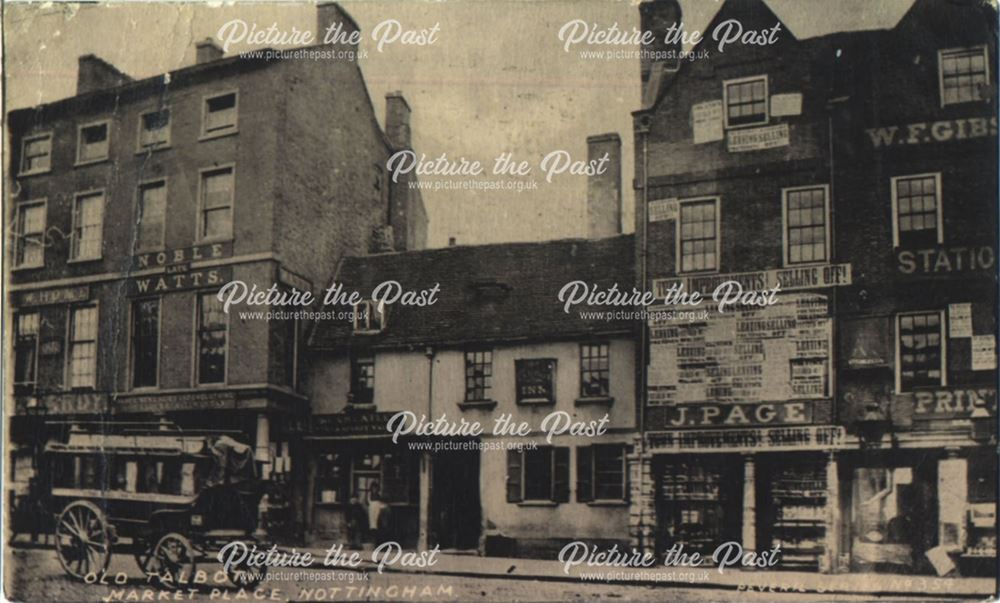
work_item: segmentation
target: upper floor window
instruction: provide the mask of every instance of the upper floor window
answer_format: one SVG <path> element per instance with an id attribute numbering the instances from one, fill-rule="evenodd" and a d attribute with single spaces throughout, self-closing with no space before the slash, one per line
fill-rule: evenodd
<path id="1" fill-rule="evenodd" d="M 351 371 L 351 379 L 350 402 L 357 404 L 374 404 L 375 359 L 371 356 L 360 356 L 352 358 Z"/>
<path id="2" fill-rule="evenodd" d="M 78 194 L 74 200 L 72 223 L 70 260 L 89 260 L 102 258 L 102 245 L 104 198 L 104 192 L 96 192 L 94 193 Z"/>
<path id="3" fill-rule="evenodd" d="M 215 292 L 198 294 L 197 323 L 197 384 L 218 384 L 225 383 L 226 377 L 226 365 L 228 346 L 228 315 L 224 312 L 223 305 Z"/>
<path id="4" fill-rule="evenodd" d="M 540 402 L 551 403 L 555 402 L 555 381 L 556 359 L 549 359 L 534 358 L 515 360 L 516 384 L 516 399 L 518 403 L 529 402 Z"/>
<path id="5" fill-rule="evenodd" d="M 50 170 L 51 166 L 51 152 L 52 134 L 42 134 L 24 138 L 22 144 L 22 150 L 20 170 L 20 175 L 26 175 L 46 172 Z"/>
<path id="6" fill-rule="evenodd" d="M 719 242 L 718 225 L 719 220 L 718 199 L 681 201 L 679 205 L 678 233 L 678 272 L 692 272 L 713 271 L 718 269 Z"/>
<path id="7" fill-rule="evenodd" d="M 17 312 L 14 318 L 14 380 L 15 390 L 33 388 L 36 382 L 39 333 L 39 312 Z"/>
<path id="8" fill-rule="evenodd" d="M 44 262 L 44 233 L 46 225 L 46 206 L 45 201 L 33 201 L 17 204 L 15 220 L 14 263 L 14 268 L 24 268 L 41 267 Z"/>
<path id="9" fill-rule="evenodd" d="M 764 124 L 768 123 L 768 80 L 766 75 L 735 79 L 723 82 L 724 90 L 725 121 L 727 128 Z"/>
<path id="10" fill-rule="evenodd" d="M 166 184 L 164 180 L 140 185 L 138 199 L 138 223 L 136 237 L 136 248 L 141 251 L 156 250 L 161 249 L 164 244 L 164 237 L 166 198 Z"/>
<path id="11" fill-rule="evenodd" d="M 577 502 L 604 501 L 625 501 L 627 496 L 626 446 L 618 444 L 608 445 L 581 446 L 577 448 Z"/>
<path id="12" fill-rule="evenodd" d="M 981 100 L 983 96 L 982 89 L 989 84 L 988 61 L 987 50 L 985 46 L 978 47 L 942 50 L 939 54 L 939 75 L 941 99 L 942 106 L 952 104 Z"/>
<path id="13" fill-rule="evenodd" d="M 941 206 L 941 177 L 939 173 L 895 177 L 891 179 L 893 214 L 893 242 L 895 247 L 919 247 L 943 243 L 943 230 Z"/>
<path id="14" fill-rule="evenodd" d="M 199 235 L 200 239 L 227 239 L 232 237 L 232 214 L 234 198 L 234 171 L 231 167 L 201 172 L 201 189 Z"/>
<path id="15" fill-rule="evenodd" d="M 237 92 L 230 92 L 206 98 L 204 102 L 203 113 L 202 136 L 214 136 L 236 131 L 237 125 Z"/>
<path id="16" fill-rule="evenodd" d="M 823 185 L 788 189 L 783 190 L 785 237 L 785 264 L 799 264 L 823 262 L 828 260 L 829 235 L 828 224 L 828 206 L 827 187 Z"/>
<path id="17" fill-rule="evenodd" d="M 897 318 L 897 390 L 901 392 L 910 391 L 916 387 L 927 386 L 934 386 L 938 387 L 946 385 L 944 368 L 945 364 L 944 348 L 942 343 L 944 339 L 942 313 L 938 311 L 900 314 Z"/>
<path id="18" fill-rule="evenodd" d="M 488 399 L 492 383 L 492 350 L 471 350 L 465 352 L 465 401 L 480 401 Z"/>
<path id="19" fill-rule="evenodd" d="M 353 329 L 355 333 L 375 333 L 380 332 L 384 329 L 386 321 L 386 313 L 384 305 L 381 310 L 378 304 L 373 300 L 364 300 L 353 306 Z"/>
<path id="20" fill-rule="evenodd" d="M 77 155 L 77 163 L 84 163 L 102 160 L 107 158 L 109 153 L 109 121 L 105 120 L 100 122 L 84 125 L 79 128 Z"/>
<path id="21" fill-rule="evenodd" d="M 170 109 L 162 109 L 148 112 L 141 114 L 139 118 L 139 136 L 138 145 L 140 150 L 151 149 L 164 146 L 168 146 L 170 141 Z"/>
<path id="22" fill-rule="evenodd" d="M 97 305 L 73 306 L 70 310 L 69 343 L 68 341 L 69 382 L 70 388 L 95 388 L 96 382 L 98 315 Z"/>
<path id="23" fill-rule="evenodd" d="M 132 324 L 132 370 L 133 378 L 132 387 L 136 388 L 151 387 L 156 387 L 158 382 L 159 337 L 160 325 L 160 298 L 138 300 L 133 303 Z"/>
<path id="24" fill-rule="evenodd" d="M 580 345 L 581 397 L 585 398 L 606 397 L 610 396 L 609 379 L 609 345 L 605 343 L 585 343 Z"/>

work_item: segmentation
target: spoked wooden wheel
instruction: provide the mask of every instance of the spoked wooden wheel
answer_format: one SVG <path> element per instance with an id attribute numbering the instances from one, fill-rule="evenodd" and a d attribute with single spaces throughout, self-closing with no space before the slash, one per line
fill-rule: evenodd
<path id="1" fill-rule="evenodd" d="M 67 506 L 58 517 L 55 535 L 57 553 L 61 565 L 66 572 L 77 579 L 84 579 L 89 575 L 99 576 L 107 569 L 111 555 L 111 533 L 105 517 L 101 510 L 92 503 L 85 501 L 76 501 Z"/>
<path id="2" fill-rule="evenodd" d="M 159 584 L 167 588 L 176 589 L 184 587 L 192 583 L 196 570 L 196 559 L 197 553 L 189 540 L 179 533 L 173 532 L 165 535 L 157 542 L 150 556 L 146 561 L 144 571 L 149 575 L 155 576 Z"/>
<path id="3" fill-rule="evenodd" d="M 143 572 L 147 572 L 147 564 L 148 564 L 152 554 L 152 545 L 145 541 L 138 541 L 138 540 L 133 543 L 133 556 L 138 566 Z"/>
<path id="4" fill-rule="evenodd" d="M 238 588 L 251 589 L 255 588 L 262 580 L 264 576 L 264 572 L 263 568 L 257 567 L 252 567 L 249 562 L 244 560 L 239 563 L 226 567 L 226 573 L 227 577 L 232 584 Z"/>

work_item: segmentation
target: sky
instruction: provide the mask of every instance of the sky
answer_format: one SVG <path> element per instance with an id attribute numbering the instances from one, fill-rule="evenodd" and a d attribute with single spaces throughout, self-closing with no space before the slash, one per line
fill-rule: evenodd
<path id="1" fill-rule="evenodd" d="M 586 136 L 618 131 L 623 143 L 624 230 L 633 230 L 633 146 L 631 113 L 640 108 L 639 60 L 582 58 L 583 43 L 566 53 L 557 33 L 564 24 L 578 18 L 599 28 L 616 27 L 627 32 L 638 26 L 638 8 L 634 2 L 609 0 L 487 0 L 403 1 L 345 0 L 342 5 L 360 25 L 363 35 L 361 47 L 369 55 L 359 61 L 381 123 L 386 92 L 401 90 L 412 108 L 412 144 L 417 153 L 481 162 L 489 172 L 496 157 L 504 152 L 530 164 L 537 189 L 518 191 L 424 190 L 423 197 L 429 214 L 428 245 L 444 247 L 453 236 L 460 245 L 586 236 L 586 176 L 564 173 L 547 182 L 539 162 L 553 151 L 566 151 L 573 160 L 586 160 Z M 281 30 L 316 30 L 314 5 L 301 2 L 202 4 L 121 2 L 100 4 L 7 3 L 4 10 L 6 111 L 56 100 L 75 94 L 77 57 L 92 52 L 137 79 L 193 64 L 196 41 L 216 36 L 222 24 L 237 18 L 265 29 L 273 23 Z M 768 0 L 768 4 L 796 36 L 805 38 L 842 30 L 890 27 L 901 18 L 913 0 Z M 406 30 L 439 29 L 433 45 L 386 44 L 380 52 L 370 34 L 377 25 L 393 18 Z M 704 29 L 722 4 L 716 0 L 681 0 L 685 29 Z M 270 45 L 238 43 L 231 46 L 227 55 Z"/>

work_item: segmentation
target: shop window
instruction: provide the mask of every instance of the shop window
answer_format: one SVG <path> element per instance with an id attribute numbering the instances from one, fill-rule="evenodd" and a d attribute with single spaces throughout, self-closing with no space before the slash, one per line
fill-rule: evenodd
<path id="1" fill-rule="evenodd" d="M 197 384 L 220 384 L 225 382 L 226 372 L 228 341 L 228 317 L 223 308 L 223 304 L 218 298 L 216 292 L 199 294 L 198 299 L 197 328 Z"/>
<path id="2" fill-rule="evenodd" d="M 384 329 L 386 322 L 386 306 L 381 306 L 373 300 L 364 300 L 353 306 L 353 329 L 355 333 L 376 333 L 380 332 Z"/>
<path id="3" fill-rule="evenodd" d="M 597 398 L 610 396 L 609 377 L 609 345 L 605 343 L 585 343 L 580 345 L 581 398 Z"/>
<path id="4" fill-rule="evenodd" d="M 96 305 L 71 307 L 68 349 L 68 362 L 69 384 L 72 389 L 85 388 L 94 388 L 96 384 L 98 310 Z"/>
<path id="5" fill-rule="evenodd" d="M 909 467 L 886 468 L 881 467 L 855 469 L 853 477 L 852 522 L 852 562 L 858 566 L 895 566 L 899 568 L 912 568 L 921 551 L 915 551 L 914 548 L 922 548 L 919 541 L 920 533 L 917 493 L 914 487 L 913 469 Z"/>
<path id="6" fill-rule="evenodd" d="M 489 398 L 492 382 L 492 350 L 472 350 L 465 352 L 465 401 L 483 401 Z"/>
<path id="7" fill-rule="evenodd" d="M 86 163 L 103 160 L 107 158 L 109 153 L 109 121 L 102 122 L 86 125 L 80 127 L 78 136 L 77 163 Z"/>
<path id="8" fill-rule="evenodd" d="M 893 214 L 893 226 L 894 246 L 908 248 L 931 246 L 943 243 L 943 234 L 941 204 L 941 177 L 939 173 L 895 177 L 891 179 Z"/>
<path id="9" fill-rule="evenodd" d="M 103 217 L 105 196 L 103 192 L 95 192 L 75 196 L 73 209 L 71 240 L 70 261 L 78 261 L 100 259 L 102 255 L 103 235 Z"/>
<path id="10" fill-rule="evenodd" d="M 133 303 L 132 346 L 133 388 L 156 387 L 158 380 L 159 341 L 160 319 L 160 298 L 138 300 Z"/>
<path id="11" fill-rule="evenodd" d="M 767 75 L 724 81 L 724 102 L 726 110 L 726 127 L 730 128 L 764 124 L 768 123 L 768 82 Z"/>
<path id="12" fill-rule="evenodd" d="M 169 145 L 169 137 L 170 113 L 169 109 L 161 109 L 163 110 L 152 111 L 141 114 L 139 120 L 139 150 L 152 149 Z"/>
<path id="13" fill-rule="evenodd" d="M 342 504 L 348 502 L 347 489 L 347 477 L 350 471 L 345 454 L 327 453 L 319 456 L 317 460 L 315 488 L 315 502 L 322 504 Z"/>
<path id="14" fill-rule="evenodd" d="M 595 445 L 577 447 L 577 502 L 604 501 L 623 501 L 627 499 L 626 446 L 622 445 Z"/>
<path id="15" fill-rule="evenodd" d="M 897 391 L 906 392 L 919 387 L 945 385 L 942 313 L 938 311 L 902 314 L 897 317 Z"/>
<path id="16" fill-rule="evenodd" d="M 567 502 L 569 498 L 569 449 L 564 447 L 543 446 L 525 450 L 509 450 L 507 460 L 507 502 Z"/>
<path id="17" fill-rule="evenodd" d="M 139 189 L 137 210 L 138 216 L 138 224 L 136 238 L 136 250 L 141 251 L 159 250 L 163 248 L 164 244 L 165 212 L 166 208 L 166 181 L 159 181 L 141 185 Z"/>
<path id="18" fill-rule="evenodd" d="M 235 91 L 215 96 L 206 98 L 204 102 L 202 135 L 207 137 L 220 135 L 237 131 L 237 95 Z"/>
<path id="19" fill-rule="evenodd" d="M 350 402 L 356 404 L 374 404 L 375 359 L 371 356 L 359 356 L 352 359 L 351 372 L 351 383 Z"/>
<path id="20" fill-rule="evenodd" d="M 785 261 L 787 265 L 823 262 L 828 260 L 829 233 L 827 221 L 828 211 L 827 186 L 816 186 L 783 190 L 785 234 Z"/>
<path id="21" fill-rule="evenodd" d="M 555 403 L 555 381 L 556 359 L 524 359 L 515 361 L 517 403 Z"/>
<path id="22" fill-rule="evenodd" d="M 941 101 L 942 105 L 961 103 L 981 100 L 988 97 L 984 93 L 984 88 L 989 84 L 988 58 L 986 46 L 967 48 L 942 50 L 939 54 L 939 78 Z"/>
<path id="23" fill-rule="evenodd" d="M 33 390 L 36 383 L 37 373 L 37 363 L 39 339 L 39 312 L 17 312 L 14 318 L 14 382 L 15 392 L 21 392 Z"/>
<path id="24" fill-rule="evenodd" d="M 52 134 L 43 134 L 24 138 L 22 144 L 22 152 L 20 170 L 20 176 L 47 172 L 51 167 L 51 156 Z"/>
<path id="25" fill-rule="evenodd" d="M 232 167 L 202 172 L 201 179 L 199 237 L 203 240 L 222 240 L 231 238 L 233 232 L 232 223 L 233 219 L 234 187 L 234 171 Z"/>
<path id="26" fill-rule="evenodd" d="M 21 203 L 17 205 L 15 221 L 14 225 L 16 230 L 14 268 L 32 268 L 44 266 L 44 234 L 46 223 L 46 203 L 42 201 Z"/>
<path id="27" fill-rule="evenodd" d="M 679 205 L 679 218 L 677 222 L 678 236 L 678 272 L 694 272 L 713 271 L 718 269 L 719 241 L 718 229 L 719 225 L 718 199 L 704 199 L 698 200 L 682 201 Z"/>

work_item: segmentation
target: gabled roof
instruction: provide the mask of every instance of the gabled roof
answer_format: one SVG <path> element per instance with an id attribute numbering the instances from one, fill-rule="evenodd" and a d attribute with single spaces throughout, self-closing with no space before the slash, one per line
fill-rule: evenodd
<path id="1" fill-rule="evenodd" d="M 607 321 L 581 318 L 580 311 L 590 308 L 582 303 L 565 314 L 557 296 L 565 284 L 578 279 L 604 290 L 616 284 L 620 290 L 631 291 L 634 284 L 634 237 L 629 234 L 594 240 L 574 239 L 540 242 L 465 246 L 344 258 L 334 280 L 346 291 L 357 291 L 366 299 L 380 282 L 396 280 L 407 290 L 441 287 L 434 305 L 424 307 L 395 305 L 389 307 L 387 325 L 382 333 L 370 335 L 354 334 L 351 320 L 320 320 L 315 324 L 309 343 L 312 348 L 328 349 L 358 346 L 395 347 L 566 338 L 629 333 L 631 321 L 622 319 Z M 343 306 L 325 306 L 324 310 L 344 310 Z M 624 310 L 601 306 L 592 310 Z"/>

